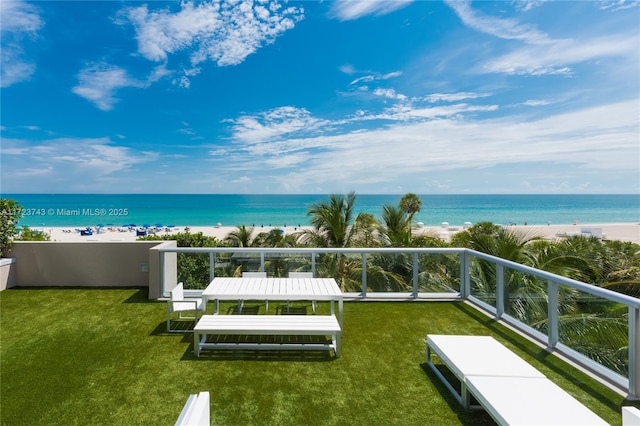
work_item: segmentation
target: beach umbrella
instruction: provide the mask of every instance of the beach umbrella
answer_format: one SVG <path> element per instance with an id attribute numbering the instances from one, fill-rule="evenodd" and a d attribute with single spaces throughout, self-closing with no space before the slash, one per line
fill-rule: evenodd
<path id="1" fill-rule="evenodd" d="M 148 224 L 143 224 L 144 229 L 145 228 L 149 228 L 151 226 Z"/>

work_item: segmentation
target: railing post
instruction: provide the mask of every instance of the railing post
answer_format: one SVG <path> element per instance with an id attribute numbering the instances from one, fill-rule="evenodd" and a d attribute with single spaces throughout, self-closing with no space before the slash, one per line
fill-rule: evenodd
<path id="1" fill-rule="evenodd" d="M 552 349 L 555 348 L 559 341 L 559 284 L 550 280 L 548 282 L 548 323 L 547 327 L 548 343 L 548 347 Z"/>
<path id="2" fill-rule="evenodd" d="M 363 297 L 366 297 L 367 287 L 367 279 L 366 258 L 366 252 L 362 252 L 362 277 L 361 279 L 362 283 L 361 288 Z"/>
<path id="3" fill-rule="evenodd" d="M 419 274 L 418 253 L 416 252 L 414 253 L 413 254 L 413 297 L 414 299 L 418 297 L 419 279 Z"/>
<path id="4" fill-rule="evenodd" d="M 628 399 L 635 400 L 640 400 L 640 338 L 638 335 L 640 332 L 640 308 L 629 306 L 628 345 L 628 368 L 629 392 Z"/>
<path id="5" fill-rule="evenodd" d="M 460 255 L 460 289 L 461 297 L 465 300 L 469 298 L 470 292 L 470 267 L 471 261 L 469 252 L 465 250 Z"/>
<path id="6" fill-rule="evenodd" d="M 312 253 L 311 254 L 311 267 L 313 276 L 316 277 L 316 253 L 314 252 Z"/>
<path id="7" fill-rule="evenodd" d="M 214 279 L 215 275 L 215 254 L 214 252 L 210 252 L 209 255 L 209 266 L 210 274 L 209 272 L 210 280 L 211 281 Z"/>
<path id="8" fill-rule="evenodd" d="M 260 267 L 259 271 L 265 271 L 265 252 L 260 252 Z"/>
<path id="9" fill-rule="evenodd" d="M 495 290 L 496 300 L 495 302 L 496 306 L 496 317 L 501 318 L 505 312 L 505 297 L 504 274 L 504 266 L 500 264 L 496 263 L 496 286 Z"/>

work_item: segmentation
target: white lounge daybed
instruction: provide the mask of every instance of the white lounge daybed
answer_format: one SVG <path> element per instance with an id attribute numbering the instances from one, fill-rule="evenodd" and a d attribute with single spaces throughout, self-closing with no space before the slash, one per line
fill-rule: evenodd
<path id="1" fill-rule="evenodd" d="M 190 395 L 181 412 L 174 426 L 210 426 L 210 396 L 209 392 L 204 391 L 197 394 Z"/>
<path id="2" fill-rule="evenodd" d="M 477 408 L 484 408 L 499 425 L 606 425 L 607 423 L 521 358 L 490 336 L 427 335 L 427 364 L 466 409 Z M 433 356 L 437 356 L 461 383 L 461 393 L 457 392 L 432 361 Z M 471 406 L 471 395 L 478 401 L 479 406 Z"/>

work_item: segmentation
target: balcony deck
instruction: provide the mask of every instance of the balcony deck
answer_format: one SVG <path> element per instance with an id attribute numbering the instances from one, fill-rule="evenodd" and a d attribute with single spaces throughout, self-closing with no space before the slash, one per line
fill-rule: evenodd
<path id="1" fill-rule="evenodd" d="M 16 288 L 0 292 L 0 339 L 2 350 L 0 362 L 0 421 L 4 424 L 173 424 L 189 394 L 205 391 L 211 392 L 211 424 L 276 425 L 282 424 L 363 425 L 460 425 L 494 424 L 484 412 L 466 412 L 425 365 L 425 339 L 427 333 L 492 335 L 611 424 L 620 424 L 624 397 L 608 388 L 462 302 L 345 302 L 342 357 L 336 360 L 321 352 L 233 352 L 205 353 L 199 358 L 194 357 L 192 334 L 166 333 L 166 303 L 148 300 L 147 289 L 36 289 Z M 328 305 L 320 304 L 319 309 L 328 311 Z"/>

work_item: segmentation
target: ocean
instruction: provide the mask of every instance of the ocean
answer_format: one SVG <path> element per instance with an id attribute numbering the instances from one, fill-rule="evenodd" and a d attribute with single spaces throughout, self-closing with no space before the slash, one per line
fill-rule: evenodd
<path id="1" fill-rule="evenodd" d="M 33 227 L 42 226 L 68 227 L 137 225 L 214 226 L 218 224 L 225 226 L 305 226 L 310 224 L 307 212 L 310 204 L 328 200 L 328 195 L 293 195 L 155 194 L 3 194 L 2 198 L 15 199 L 24 209 L 20 225 Z M 640 196 L 636 194 L 626 195 L 418 195 L 422 201 L 422 210 L 415 216 L 415 220 L 433 227 L 447 221 L 451 226 L 460 226 L 467 222 L 474 223 L 488 221 L 498 224 L 571 224 L 575 221 L 590 223 L 640 222 Z M 357 194 L 356 212 L 368 212 L 379 218 L 384 204 L 397 205 L 402 195 L 377 195 Z"/>

